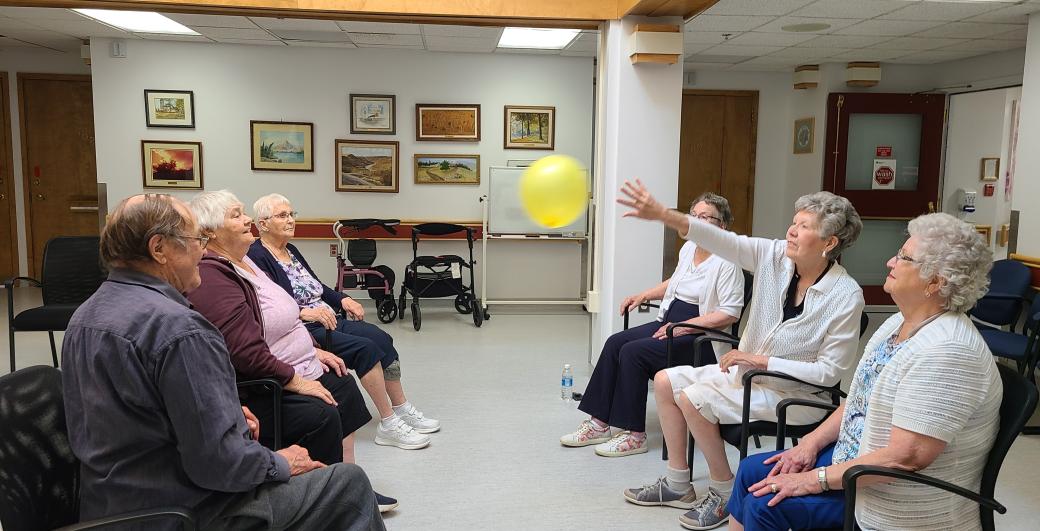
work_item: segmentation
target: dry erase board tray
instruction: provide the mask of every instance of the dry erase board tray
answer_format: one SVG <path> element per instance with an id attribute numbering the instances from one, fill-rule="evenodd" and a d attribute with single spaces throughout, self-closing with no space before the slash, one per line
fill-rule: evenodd
<path id="1" fill-rule="evenodd" d="M 587 236 L 583 235 L 544 234 L 508 234 L 492 233 L 488 232 L 488 239 L 517 240 L 537 240 L 568 241 L 582 241 L 587 239 Z"/>

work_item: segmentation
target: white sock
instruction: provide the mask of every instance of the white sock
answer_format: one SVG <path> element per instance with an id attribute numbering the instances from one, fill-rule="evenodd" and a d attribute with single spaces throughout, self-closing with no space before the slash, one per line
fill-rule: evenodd
<path id="1" fill-rule="evenodd" d="M 396 406 L 392 406 L 392 408 L 396 413 L 400 414 L 404 414 L 409 413 L 413 407 L 408 400 L 400 405 Z"/>
<path id="2" fill-rule="evenodd" d="M 733 488 L 735 477 L 725 481 L 719 481 L 709 478 L 709 486 L 714 489 L 724 500 L 728 500 L 730 498 Z"/>
<path id="3" fill-rule="evenodd" d="M 666 467 L 666 482 L 669 489 L 676 492 L 687 492 L 692 486 L 689 481 L 690 469 L 688 468 L 680 470 L 669 467 Z"/>
<path id="4" fill-rule="evenodd" d="M 382 427 L 385 429 L 389 429 L 392 425 L 394 420 L 398 419 L 396 412 L 385 418 L 382 418 L 380 422 Z"/>

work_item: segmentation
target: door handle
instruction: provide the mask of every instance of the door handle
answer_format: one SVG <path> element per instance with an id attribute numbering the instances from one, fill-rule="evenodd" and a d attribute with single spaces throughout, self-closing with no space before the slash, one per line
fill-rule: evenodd
<path id="1" fill-rule="evenodd" d="M 97 206 L 70 206 L 69 209 L 73 212 L 97 212 L 100 208 Z"/>
<path id="2" fill-rule="evenodd" d="M 37 193 L 36 198 L 38 201 L 42 201 L 46 199 L 44 195 L 42 194 L 38 194 Z"/>
<path id="3" fill-rule="evenodd" d="M 935 204 L 933 201 L 929 201 L 928 204 L 928 210 L 927 208 L 928 213 L 934 213 L 936 212 L 935 208 Z"/>
<path id="4" fill-rule="evenodd" d="M 6 194 L 0 193 L 0 201 L 6 200 Z"/>

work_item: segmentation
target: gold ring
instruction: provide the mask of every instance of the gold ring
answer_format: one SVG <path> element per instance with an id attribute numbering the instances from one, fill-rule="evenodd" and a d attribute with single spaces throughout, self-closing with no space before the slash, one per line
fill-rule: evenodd
<path id="1" fill-rule="evenodd" d="M 778 492 L 777 485 L 775 484 L 770 484 L 770 488 L 771 492 L 775 494 Z"/>

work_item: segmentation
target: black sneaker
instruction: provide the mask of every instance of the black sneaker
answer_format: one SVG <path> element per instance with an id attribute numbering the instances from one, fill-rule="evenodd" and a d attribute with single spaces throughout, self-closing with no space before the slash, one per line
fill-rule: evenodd
<path id="1" fill-rule="evenodd" d="M 396 499 L 386 496 L 379 494 L 377 491 L 375 494 L 377 501 L 378 508 L 380 513 L 384 513 L 392 510 L 398 507 L 399 503 Z"/>

